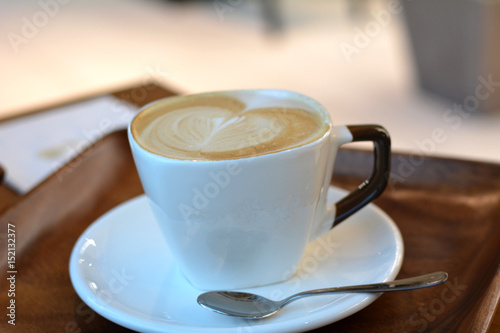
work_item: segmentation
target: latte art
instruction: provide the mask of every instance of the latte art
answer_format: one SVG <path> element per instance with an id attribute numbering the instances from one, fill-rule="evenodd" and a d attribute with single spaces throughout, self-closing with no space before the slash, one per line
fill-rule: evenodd
<path id="1" fill-rule="evenodd" d="M 150 138 L 150 143 L 157 147 L 168 147 L 191 152 L 209 153 L 235 150 L 237 148 L 244 149 L 252 146 L 251 137 L 258 135 L 261 128 L 271 128 L 271 122 L 266 117 L 257 114 L 241 115 L 235 115 L 230 111 L 220 108 L 201 106 L 177 110 L 167 113 L 154 120 L 143 134 Z M 266 136 L 266 141 L 278 136 L 279 130 Z"/>
<path id="2" fill-rule="evenodd" d="M 135 139 L 142 147 L 156 154 L 177 159 L 202 160 L 218 160 L 242 158 L 271 153 L 307 144 L 323 136 L 329 125 L 323 122 L 318 115 L 299 108 L 265 107 L 250 109 L 242 101 L 228 96 L 214 94 L 188 99 L 182 97 L 167 99 L 144 110 L 133 120 L 131 130 Z"/>

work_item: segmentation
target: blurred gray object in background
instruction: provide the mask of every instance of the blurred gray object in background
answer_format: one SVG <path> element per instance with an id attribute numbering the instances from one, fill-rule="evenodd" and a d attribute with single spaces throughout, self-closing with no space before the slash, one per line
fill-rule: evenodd
<path id="1" fill-rule="evenodd" d="M 401 0 L 405 11 L 406 20 L 411 41 L 420 82 L 423 89 L 439 95 L 465 106 L 475 107 L 474 103 L 478 102 L 476 106 L 480 111 L 500 111 L 500 0 Z M 478 88 L 481 84 L 485 88 Z"/>

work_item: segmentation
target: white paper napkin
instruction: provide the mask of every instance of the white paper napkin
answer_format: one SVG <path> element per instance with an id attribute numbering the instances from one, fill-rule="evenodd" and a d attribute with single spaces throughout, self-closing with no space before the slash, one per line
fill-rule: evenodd
<path id="1" fill-rule="evenodd" d="M 111 132 L 126 127 L 138 108 L 112 96 L 107 95 L 10 120 L 0 123 L 0 164 L 6 170 L 4 182 L 20 194 L 26 193 L 92 144 Z"/>

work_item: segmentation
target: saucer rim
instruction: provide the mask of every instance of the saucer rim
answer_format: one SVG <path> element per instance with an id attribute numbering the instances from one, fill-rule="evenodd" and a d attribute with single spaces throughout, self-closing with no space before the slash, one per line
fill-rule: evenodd
<path id="1" fill-rule="evenodd" d="M 78 238 L 71 252 L 69 270 L 70 279 L 77 294 L 90 308 L 108 320 L 129 329 L 144 332 L 193 332 L 220 333 L 234 329 L 237 326 L 220 326 L 204 327 L 197 325 L 190 326 L 171 322 L 159 323 L 151 320 L 142 313 L 136 312 L 135 316 L 130 317 L 130 310 L 126 311 L 120 310 L 120 307 L 111 307 L 107 304 L 102 304 L 96 301 L 97 298 L 85 283 L 84 278 L 79 272 L 79 267 L 76 261 L 86 236 L 90 234 L 119 210 L 140 201 L 147 200 L 146 194 L 141 194 L 122 203 L 110 209 L 91 223 Z M 260 320 L 252 320 L 253 325 L 248 325 L 253 329 L 252 332 L 274 332 L 278 329 L 286 329 L 290 332 L 300 332 L 322 327 L 343 319 L 363 309 L 380 297 L 382 293 L 377 294 L 350 294 L 345 297 L 354 298 L 354 305 L 344 310 L 332 321 L 331 313 L 319 312 L 306 314 L 308 321 L 299 327 L 290 327 L 286 325 L 291 321 L 272 321 L 273 317 Z M 368 207 L 376 214 L 389 226 L 396 246 L 395 251 L 395 260 L 387 271 L 386 278 L 381 282 L 385 282 L 395 279 L 402 266 L 404 254 L 404 242 L 400 231 L 396 224 L 389 215 L 375 204 L 370 203 L 364 208 Z M 331 185 L 328 190 L 344 195 L 349 193 L 343 189 Z M 324 306 L 331 307 L 332 303 Z"/>

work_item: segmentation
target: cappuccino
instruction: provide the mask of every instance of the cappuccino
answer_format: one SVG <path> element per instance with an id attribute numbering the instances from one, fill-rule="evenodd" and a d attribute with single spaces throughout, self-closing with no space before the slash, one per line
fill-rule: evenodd
<path id="1" fill-rule="evenodd" d="M 263 89 L 259 90 L 237 90 L 166 98 L 145 106 L 129 124 L 127 132 L 132 154 L 145 194 L 172 256 L 187 279 L 200 290 L 228 290 L 253 287 L 284 281 L 293 275 L 301 260 L 308 243 L 319 237 L 378 196 L 387 184 L 390 162 L 390 142 L 386 131 L 377 125 L 333 126 L 327 110 L 317 102 L 306 96 L 289 91 Z M 328 195 L 337 151 L 340 146 L 355 141 L 373 141 L 376 151 L 372 176 L 359 187 L 344 199 L 336 203 Z"/>
<path id="2" fill-rule="evenodd" d="M 170 98 L 157 102 L 146 108 L 131 122 L 131 133 L 138 144 L 150 152 L 170 158 L 184 160 L 223 160 L 244 158 L 278 152 L 310 143 L 322 137 L 330 129 L 330 124 L 324 115 L 314 110 L 307 109 L 298 103 L 291 102 L 279 104 L 267 95 L 263 97 L 255 94 L 237 95 L 233 96 L 227 93 L 209 93 L 186 97 L 182 96 Z"/>

